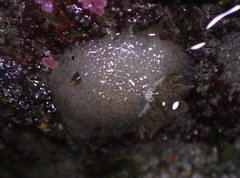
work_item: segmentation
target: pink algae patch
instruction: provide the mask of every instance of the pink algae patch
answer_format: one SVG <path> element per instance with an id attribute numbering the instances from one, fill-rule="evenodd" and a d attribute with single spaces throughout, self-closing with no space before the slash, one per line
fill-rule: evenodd
<path id="1" fill-rule="evenodd" d="M 52 0 L 35 0 L 36 3 L 41 5 L 42 10 L 46 12 L 51 13 L 53 10 L 53 4 Z"/>
<path id="2" fill-rule="evenodd" d="M 42 58 L 42 60 L 43 64 L 47 66 L 48 68 L 55 69 L 57 67 L 57 63 L 53 54 L 46 54 L 46 57 Z"/>
<path id="3" fill-rule="evenodd" d="M 107 0 L 78 0 L 79 4 L 80 2 L 81 4 L 84 9 L 88 9 L 97 15 L 101 15 L 99 16 L 103 15 L 104 11 L 104 6 L 105 8 L 107 4 Z"/>

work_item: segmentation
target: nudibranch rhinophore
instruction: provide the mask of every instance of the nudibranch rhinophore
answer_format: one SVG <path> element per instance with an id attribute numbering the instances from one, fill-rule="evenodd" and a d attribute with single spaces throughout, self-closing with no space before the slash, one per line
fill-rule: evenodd
<path id="1" fill-rule="evenodd" d="M 175 73 L 179 73 L 183 75 L 188 72 L 187 57 L 180 47 L 169 41 L 161 40 L 155 36 L 148 36 L 140 35 L 138 36 L 116 36 L 113 38 L 105 38 L 98 40 L 93 40 L 80 45 L 76 45 L 68 49 L 60 56 L 58 68 L 53 70 L 49 78 L 49 84 L 56 104 L 63 117 L 63 120 L 70 129 L 80 135 L 97 134 L 96 135 L 121 133 L 130 130 L 134 126 L 142 114 L 154 91 L 148 90 L 157 83 L 161 86 L 161 81 L 170 74 Z"/>

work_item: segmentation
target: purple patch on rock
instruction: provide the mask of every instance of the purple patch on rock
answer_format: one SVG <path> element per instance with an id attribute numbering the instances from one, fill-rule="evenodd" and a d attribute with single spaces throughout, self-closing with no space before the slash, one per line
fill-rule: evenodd
<path id="1" fill-rule="evenodd" d="M 105 8 L 107 4 L 107 0 L 78 0 L 79 4 L 80 2 L 81 4 L 84 9 L 88 9 L 97 15 L 101 15 L 99 16 L 103 15 L 104 11 L 104 6 Z"/>
<path id="2" fill-rule="evenodd" d="M 43 65 L 44 63 L 48 68 L 55 69 L 57 66 L 57 61 L 56 63 L 55 58 L 53 54 L 49 53 L 45 53 L 45 56 L 47 57 L 42 58 Z"/>
<path id="3" fill-rule="evenodd" d="M 41 5 L 42 10 L 46 12 L 51 13 L 53 10 L 53 4 L 52 0 L 35 0 L 36 3 Z"/>

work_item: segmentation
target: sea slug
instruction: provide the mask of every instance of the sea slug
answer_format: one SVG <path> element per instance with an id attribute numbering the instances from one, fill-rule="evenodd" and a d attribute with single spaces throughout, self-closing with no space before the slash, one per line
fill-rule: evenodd
<path id="1" fill-rule="evenodd" d="M 90 133 L 101 134 L 109 133 L 113 134 L 123 132 L 133 128 L 135 124 L 149 100 L 147 91 L 157 82 L 161 85 L 159 82 L 172 73 L 183 73 L 187 71 L 187 57 L 180 47 L 169 41 L 161 40 L 156 36 L 147 36 L 143 35 L 133 36 L 123 36 L 125 35 L 86 42 L 80 45 L 76 45 L 66 50 L 60 58 L 58 67 L 52 71 L 49 83 L 57 106 L 63 116 L 64 121 L 70 129 L 78 134 L 86 134 Z"/>

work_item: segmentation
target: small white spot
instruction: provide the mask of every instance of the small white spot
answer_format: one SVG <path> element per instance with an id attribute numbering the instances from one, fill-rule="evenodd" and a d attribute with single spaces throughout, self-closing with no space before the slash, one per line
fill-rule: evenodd
<path id="1" fill-rule="evenodd" d="M 110 70 L 105 70 L 110 73 L 114 72 L 114 70 L 112 69 L 108 69 Z"/>
<path id="2" fill-rule="evenodd" d="M 148 86 L 148 84 L 146 84 L 141 87 L 143 88 L 147 88 Z"/>
<path id="3" fill-rule="evenodd" d="M 101 85 L 102 84 L 106 83 L 106 80 L 100 80 Z"/>
<path id="4" fill-rule="evenodd" d="M 205 47 L 206 42 L 203 42 L 199 43 L 195 45 L 194 45 L 191 47 L 189 48 L 192 50 L 196 50 L 203 47 L 204 45 Z"/>
<path id="5" fill-rule="evenodd" d="M 128 46 L 129 49 L 133 49 L 135 47 L 132 45 L 133 44 L 129 45 Z"/>
<path id="6" fill-rule="evenodd" d="M 112 61 L 109 62 L 112 67 L 114 65 Z"/>
<path id="7" fill-rule="evenodd" d="M 174 102 L 172 106 L 172 110 L 176 110 L 177 109 L 179 105 L 179 101 L 175 101 L 177 102 Z"/>
<path id="8" fill-rule="evenodd" d="M 166 106 L 166 102 L 162 102 L 162 106 Z"/>
<path id="9" fill-rule="evenodd" d="M 134 87 L 135 85 L 135 84 L 131 79 L 129 80 L 128 80 Z"/>
<path id="10" fill-rule="evenodd" d="M 99 51 L 96 51 L 92 50 L 94 51 L 89 51 L 89 54 L 95 54 Z"/>

